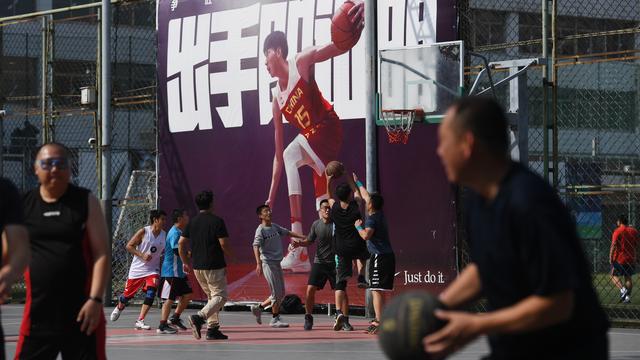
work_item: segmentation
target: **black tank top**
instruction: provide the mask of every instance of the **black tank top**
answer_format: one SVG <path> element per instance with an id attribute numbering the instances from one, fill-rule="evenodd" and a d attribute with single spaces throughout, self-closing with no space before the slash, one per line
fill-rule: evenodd
<path id="1" fill-rule="evenodd" d="M 48 203 L 43 200 L 37 187 L 24 195 L 25 224 L 29 231 L 31 247 L 31 259 L 29 267 L 25 274 L 25 281 L 27 288 L 27 301 L 25 307 L 25 316 L 20 332 L 26 335 L 48 335 L 78 331 L 76 316 L 89 295 L 90 275 L 93 263 L 86 228 L 86 222 L 88 215 L 88 190 L 70 184 L 64 195 L 54 203 Z"/>

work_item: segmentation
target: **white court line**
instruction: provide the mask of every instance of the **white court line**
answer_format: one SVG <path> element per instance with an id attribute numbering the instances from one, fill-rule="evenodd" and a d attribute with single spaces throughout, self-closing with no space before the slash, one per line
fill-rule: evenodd
<path id="1" fill-rule="evenodd" d="M 634 332 L 636 333 L 630 332 L 610 332 L 607 334 L 612 335 L 625 335 L 640 336 L 640 332 Z"/>

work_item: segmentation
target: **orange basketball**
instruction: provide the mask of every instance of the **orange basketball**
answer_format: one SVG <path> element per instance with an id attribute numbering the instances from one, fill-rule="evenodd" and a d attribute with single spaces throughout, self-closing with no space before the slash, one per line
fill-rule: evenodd
<path id="1" fill-rule="evenodd" d="M 325 170 L 326 174 L 335 178 L 342 176 L 344 172 L 344 166 L 341 162 L 337 161 L 332 161 L 327 164 L 327 165 Z"/>
<path id="2" fill-rule="evenodd" d="M 332 19 L 331 32 L 331 38 L 334 45 L 342 50 L 347 50 L 353 47 L 358 42 L 361 32 L 357 28 L 357 24 L 353 24 L 349 18 L 348 13 L 351 8 L 355 5 L 351 0 L 346 0 L 335 13 Z"/>

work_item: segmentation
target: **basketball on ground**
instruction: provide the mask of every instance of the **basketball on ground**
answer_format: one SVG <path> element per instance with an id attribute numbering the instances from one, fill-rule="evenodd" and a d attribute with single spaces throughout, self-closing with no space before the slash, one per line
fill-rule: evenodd
<path id="1" fill-rule="evenodd" d="M 331 30 L 331 39 L 333 44 L 341 50 L 347 50 L 354 46 L 358 42 L 361 32 L 357 28 L 357 24 L 352 23 L 348 15 L 349 10 L 355 5 L 352 1 L 346 0 L 335 13 L 332 19 Z"/>
<path id="2" fill-rule="evenodd" d="M 335 160 L 328 163 L 325 170 L 326 174 L 335 178 L 342 176 L 344 172 L 344 165 L 340 162 Z"/>
<path id="3" fill-rule="evenodd" d="M 434 310 L 444 307 L 434 295 L 424 291 L 415 291 L 402 294 L 392 299 L 385 308 L 382 316 L 378 335 L 380 345 L 387 357 L 392 360 L 429 359 L 429 355 L 424 351 L 423 338 L 427 335 L 434 332 L 444 326 L 444 322 L 434 316 Z"/>

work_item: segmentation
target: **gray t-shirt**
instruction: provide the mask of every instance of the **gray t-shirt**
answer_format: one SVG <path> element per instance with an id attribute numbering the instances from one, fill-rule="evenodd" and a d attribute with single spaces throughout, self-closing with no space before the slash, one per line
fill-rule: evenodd
<path id="1" fill-rule="evenodd" d="M 271 226 L 264 226 L 260 224 L 257 229 L 254 237 L 253 246 L 258 246 L 260 250 L 260 259 L 264 262 L 280 262 L 283 258 L 282 236 L 289 235 L 290 231 L 272 222 Z"/>
<path id="2" fill-rule="evenodd" d="M 324 264 L 331 263 L 331 264 L 335 263 L 335 256 L 333 236 L 334 230 L 334 224 L 331 222 L 325 224 L 322 219 L 317 219 L 312 225 L 307 239 L 312 242 L 317 242 L 314 263 L 319 263 Z"/>

